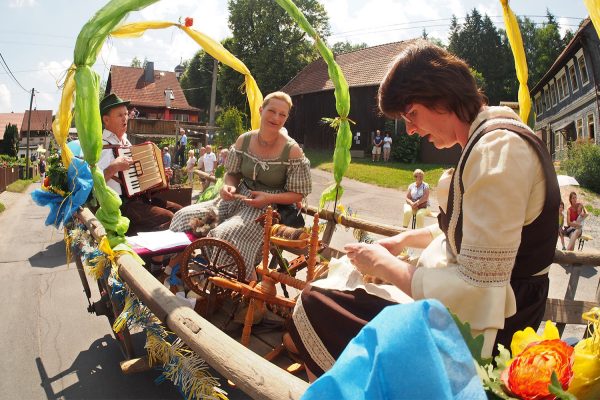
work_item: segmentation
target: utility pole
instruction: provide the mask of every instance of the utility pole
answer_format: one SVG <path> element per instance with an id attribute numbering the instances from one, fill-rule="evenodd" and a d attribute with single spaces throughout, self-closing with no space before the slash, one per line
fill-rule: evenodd
<path id="1" fill-rule="evenodd" d="M 26 166 L 25 177 L 26 179 L 30 179 L 29 173 L 30 159 L 30 125 L 32 109 L 32 105 L 34 94 L 34 88 L 32 88 L 31 93 L 29 112 L 28 119 L 27 135 L 26 148 Z"/>
<path id="2" fill-rule="evenodd" d="M 211 95 L 210 103 L 209 118 L 209 127 L 208 132 L 209 134 L 214 133 L 213 127 L 215 126 L 215 118 L 216 96 L 217 83 L 218 65 L 218 61 L 214 58 L 213 74 L 212 78 Z"/>

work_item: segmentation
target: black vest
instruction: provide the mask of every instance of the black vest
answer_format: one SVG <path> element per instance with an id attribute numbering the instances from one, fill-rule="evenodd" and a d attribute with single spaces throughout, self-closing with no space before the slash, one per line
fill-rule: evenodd
<path id="1" fill-rule="evenodd" d="M 464 193 L 462 174 L 465 164 L 474 145 L 486 134 L 492 131 L 500 129 L 508 130 L 517 134 L 533 148 L 539 159 L 544 173 L 545 183 L 545 198 L 543 208 L 539 216 L 530 224 L 522 228 L 521 240 L 510 280 L 526 278 L 536 274 L 546 268 L 553 262 L 558 234 L 558 226 L 557 222 L 560 199 L 560 193 L 556 175 L 551 158 L 543 142 L 528 129 L 511 124 L 497 123 L 482 130 L 469 144 L 463 151 L 462 163 L 459 161 L 454 174 L 458 174 L 461 199 Z M 459 216 L 455 234 L 457 252 L 460 253 L 462 238 L 462 223 L 463 219 L 462 200 L 460 210 L 453 210 L 454 186 L 451 182 L 449 193 L 447 209 L 445 214 L 441 208 L 438 217 L 439 226 L 447 237 L 450 218 L 453 212 L 458 212 Z M 507 211 L 511 205 L 507 204 Z"/>

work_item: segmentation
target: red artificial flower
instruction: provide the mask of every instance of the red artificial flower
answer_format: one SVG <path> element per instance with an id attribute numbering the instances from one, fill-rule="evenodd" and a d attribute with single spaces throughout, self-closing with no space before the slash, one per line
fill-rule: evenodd
<path id="1" fill-rule="evenodd" d="M 184 25 L 187 27 L 191 27 L 193 24 L 193 18 L 189 17 L 186 17 L 184 21 Z"/>
<path id="2" fill-rule="evenodd" d="M 549 391 L 548 387 L 551 383 L 552 372 L 555 371 L 562 386 L 566 391 L 573 377 L 574 349 L 563 341 L 558 339 L 530 343 L 525 350 L 512 360 L 509 367 L 504 370 L 501 377 L 506 388 L 513 394 L 524 400 L 547 400 L 556 398 Z"/>

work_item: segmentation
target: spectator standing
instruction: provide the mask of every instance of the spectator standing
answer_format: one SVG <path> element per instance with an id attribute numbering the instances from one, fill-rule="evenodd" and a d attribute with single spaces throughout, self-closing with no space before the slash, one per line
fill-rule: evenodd
<path id="1" fill-rule="evenodd" d="M 380 159 L 382 150 L 383 138 L 382 139 L 380 130 L 377 130 L 376 133 L 375 137 L 373 138 L 372 159 L 373 162 L 381 160 Z"/>
<path id="2" fill-rule="evenodd" d="M 194 150 L 190 149 L 188 152 L 188 159 L 186 165 L 186 170 L 188 177 L 188 181 L 191 185 L 193 189 L 194 177 L 194 170 L 196 163 L 196 159 L 194 155 Z"/>
<path id="3" fill-rule="evenodd" d="M 217 160 L 216 156 L 214 152 L 212 152 L 212 148 L 209 144 L 206 147 L 206 153 L 203 157 L 203 161 L 204 171 L 209 174 L 214 175 L 215 163 L 216 165 Z"/>
<path id="4" fill-rule="evenodd" d="M 46 163 L 44 155 L 40 156 L 39 166 L 39 170 L 42 182 L 45 177 L 46 169 Z"/>
<path id="5" fill-rule="evenodd" d="M 385 132 L 385 136 L 383 139 L 383 161 L 388 163 L 390 155 L 391 151 L 392 138 L 390 136 L 389 132 Z"/>
<path id="6" fill-rule="evenodd" d="M 164 168 L 170 168 L 171 166 L 171 156 L 169 152 L 169 147 L 167 146 L 162 149 L 162 153 L 163 161 Z"/>

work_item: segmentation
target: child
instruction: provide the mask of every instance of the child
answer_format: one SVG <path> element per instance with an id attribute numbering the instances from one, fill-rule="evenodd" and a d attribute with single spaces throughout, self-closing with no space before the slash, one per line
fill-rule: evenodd
<path id="1" fill-rule="evenodd" d="M 191 185 L 193 189 L 194 172 L 194 168 L 196 163 L 196 159 L 194 156 L 194 150 L 189 150 L 188 153 L 188 158 L 186 166 L 186 171 L 188 175 L 188 181 Z"/>
<path id="2" fill-rule="evenodd" d="M 559 237 L 561 241 L 563 251 L 566 250 L 564 238 L 566 229 L 564 226 L 564 202 L 560 200 L 559 211 L 558 223 L 559 227 Z"/>

